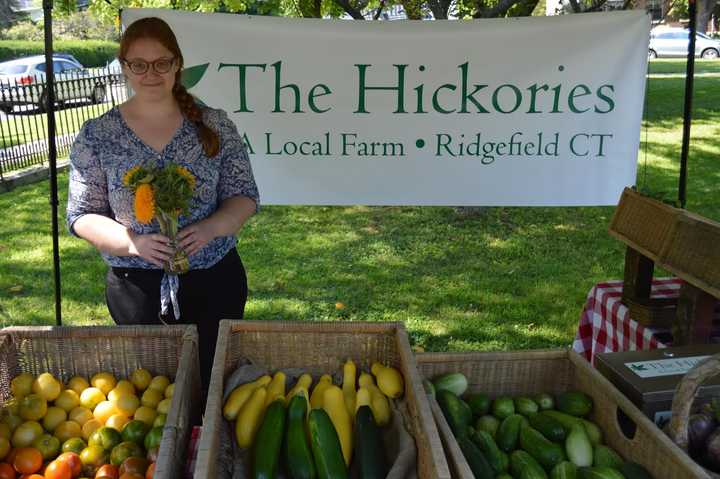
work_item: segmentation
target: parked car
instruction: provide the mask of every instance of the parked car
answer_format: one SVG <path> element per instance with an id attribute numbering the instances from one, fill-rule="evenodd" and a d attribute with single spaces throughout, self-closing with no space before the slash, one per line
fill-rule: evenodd
<path id="1" fill-rule="evenodd" d="M 648 54 L 648 58 L 667 57 L 682 57 L 687 56 L 689 41 L 689 30 L 682 28 L 656 28 L 651 31 Z M 720 41 L 711 38 L 701 33 L 696 34 L 695 56 L 707 59 L 714 59 L 720 57 Z"/>
<path id="2" fill-rule="evenodd" d="M 16 105 L 35 105 L 41 110 L 46 110 L 48 106 L 48 93 L 46 89 L 46 68 L 44 55 L 38 55 L 0 63 L 0 110 L 6 113 L 11 112 Z M 53 55 L 54 80 L 56 85 L 55 92 L 56 101 L 60 103 L 80 99 L 88 99 L 94 103 L 100 103 L 104 100 L 106 92 L 106 77 L 93 75 L 69 54 Z"/>

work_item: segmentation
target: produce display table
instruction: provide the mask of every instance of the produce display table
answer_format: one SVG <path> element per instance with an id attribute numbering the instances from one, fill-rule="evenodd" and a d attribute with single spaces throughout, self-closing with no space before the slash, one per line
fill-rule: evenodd
<path id="1" fill-rule="evenodd" d="M 621 301 L 623 282 L 619 280 L 599 283 L 593 287 L 589 293 L 582 313 L 573 345 L 573 349 L 593 364 L 595 355 L 599 353 L 635 350 L 647 350 L 666 347 L 672 343 L 672 337 L 669 329 L 646 327 L 629 318 L 629 310 Z M 677 297 L 683 281 L 677 278 L 663 278 L 653 280 L 651 296 L 655 298 Z M 716 325 L 713 336 L 720 335 Z"/>

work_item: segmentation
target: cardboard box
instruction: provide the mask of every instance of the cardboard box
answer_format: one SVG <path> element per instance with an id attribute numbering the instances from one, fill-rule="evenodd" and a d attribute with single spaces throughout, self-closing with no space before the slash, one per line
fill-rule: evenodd
<path id="1" fill-rule="evenodd" d="M 596 369 L 611 382 L 647 416 L 661 428 L 669 421 L 675 389 L 685 373 L 701 360 L 720 352 L 720 344 L 704 344 L 643 351 L 631 351 L 597 354 L 595 360 Z M 720 398 L 720 375 L 709 380 L 699 389 L 694 406 L 697 409 L 714 397 Z"/>

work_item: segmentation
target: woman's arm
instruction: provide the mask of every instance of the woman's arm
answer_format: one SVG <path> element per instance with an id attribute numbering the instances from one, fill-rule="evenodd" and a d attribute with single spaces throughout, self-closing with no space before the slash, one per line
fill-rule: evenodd
<path id="1" fill-rule="evenodd" d="M 178 246 L 185 251 L 188 255 L 192 255 L 203 247 L 209 242 L 218 237 L 235 235 L 245 223 L 256 211 L 257 205 L 253 199 L 243 196 L 235 196 L 222 201 L 219 208 L 210 216 L 181 230 L 178 235 Z"/>
<path id="2" fill-rule="evenodd" d="M 93 245 L 101 252 L 115 256 L 138 256 L 162 268 L 164 262 L 169 260 L 173 252 L 172 248 L 168 246 L 169 239 L 162 234 L 153 234 L 139 235 L 109 217 L 97 214 L 86 214 L 79 217 L 73 224 L 73 228 L 76 234 Z"/>

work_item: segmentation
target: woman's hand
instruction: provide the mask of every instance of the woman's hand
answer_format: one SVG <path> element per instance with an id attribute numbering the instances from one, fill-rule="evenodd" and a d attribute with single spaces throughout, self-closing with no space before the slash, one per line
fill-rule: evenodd
<path id="1" fill-rule="evenodd" d="M 178 248 L 184 250 L 188 256 L 195 254 L 217 236 L 211 222 L 211 217 L 187 226 L 180 231 L 177 236 L 178 244 Z"/>
<path id="2" fill-rule="evenodd" d="M 128 250 L 131 256 L 138 256 L 155 265 L 162 267 L 173 255 L 174 251 L 169 245 L 169 238 L 161 234 L 146 234 L 144 235 L 130 234 L 130 242 Z"/>

